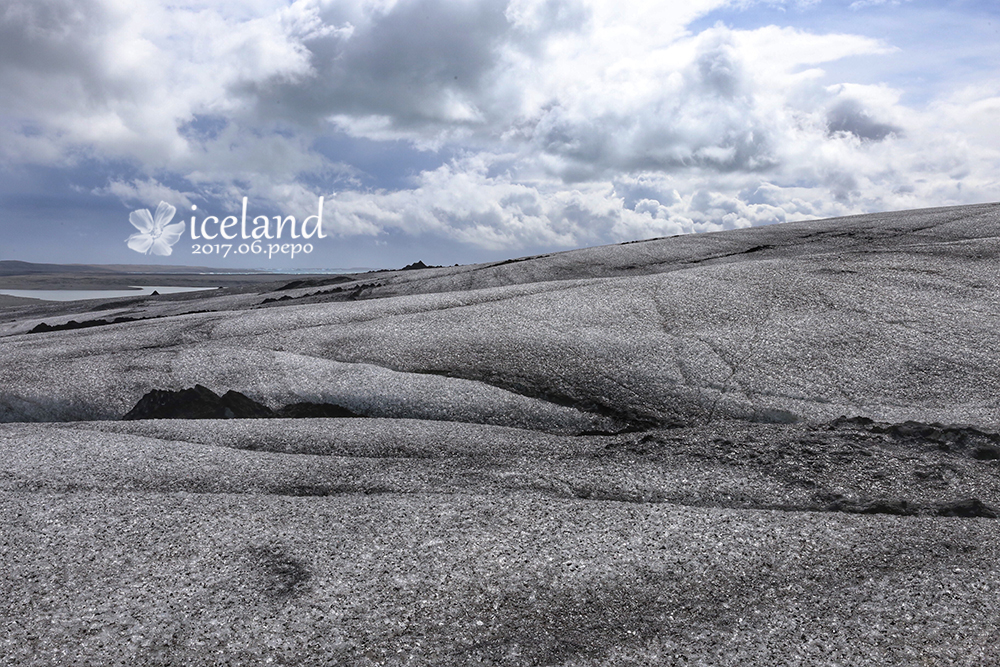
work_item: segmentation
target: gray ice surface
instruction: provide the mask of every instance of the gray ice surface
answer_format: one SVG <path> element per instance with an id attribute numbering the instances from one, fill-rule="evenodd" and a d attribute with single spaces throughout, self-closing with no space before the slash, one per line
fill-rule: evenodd
<path id="1" fill-rule="evenodd" d="M 144 317 L 210 310 L 80 330 L 24 334 L 39 318 L 7 319 L 0 343 L 0 421 L 115 420 L 151 389 L 179 389 L 199 382 L 221 393 L 232 388 L 273 406 L 300 400 L 333 402 L 370 416 L 453 420 L 561 432 L 613 429 L 629 424 L 698 424 L 725 417 L 757 421 L 822 420 L 841 415 L 1000 425 L 1000 353 L 995 331 L 1000 330 L 1000 205 L 986 205 L 867 216 L 655 240 L 569 252 L 498 265 L 365 274 L 352 283 L 274 291 L 272 282 L 254 291 L 139 305 L 112 314 Z M 260 307 L 265 298 L 298 297 Z"/>

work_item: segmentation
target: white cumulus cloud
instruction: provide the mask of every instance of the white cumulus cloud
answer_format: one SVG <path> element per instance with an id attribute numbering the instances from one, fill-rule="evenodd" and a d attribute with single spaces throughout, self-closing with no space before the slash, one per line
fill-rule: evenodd
<path id="1" fill-rule="evenodd" d="M 723 7 L 785 6 L 791 14 L 819 6 L 814 2 L 703 0 L 681 3 L 573 0 L 255 0 L 251 2 L 123 0 L 7 0 L 0 15 L 0 157 L 8 166 L 33 164 L 70 170 L 83 159 L 134 164 L 139 177 L 113 178 L 95 193 L 145 205 L 168 195 L 180 207 L 210 196 L 232 203 L 246 195 L 278 208 L 309 209 L 317 196 L 326 195 L 329 230 L 343 236 L 377 236 L 389 230 L 456 239 L 476 247 L 503 250 L 562 247 L 867 211 L 996 199 L 1000 177 L 1000 82 L 989 77 L 920 106 L 907 106 L 903 84 L 831 80 L 826 68 L 848 59 L 863 62 L 899 52 L 897 45 L 867 36 L 772 25 L 740 30 L 721 24 L 693 31 L 693 22 Z M 356 156 L 322 153 L 316 141 L 332 135 L 361 146 L 402 146 L 411 152 L 439 150 L 439 163 L 416 170 L 405 185 L 381 183 L 382 174 Z M 885 3 L 862 0 L 853 9 Z"/>

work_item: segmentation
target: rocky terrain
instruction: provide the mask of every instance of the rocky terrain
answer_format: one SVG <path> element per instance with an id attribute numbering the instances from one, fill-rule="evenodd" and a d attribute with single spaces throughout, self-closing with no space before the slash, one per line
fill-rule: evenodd
<path id="1" fill-rule="evenodd" d="M 4 505 L 0 540 L 0 665 L 992 665 L 1000 662 L 1000 345 L 1000 204 L 862 216 L 653 240 L 477 265 L 297 278 L 243 277 L 210 292 L 53 304 L 11 299 L 0 310 L 0 496 Z"/>

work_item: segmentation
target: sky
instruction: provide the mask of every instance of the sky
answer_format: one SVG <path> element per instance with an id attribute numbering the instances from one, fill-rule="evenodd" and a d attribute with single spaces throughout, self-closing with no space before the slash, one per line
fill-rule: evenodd
<path id="1" fill-rule="evenodd" d="M 1000 5 L 993 0 L 303 0 L 0 0 L 0 259 L 72 263 L 178 264 L 232 268 L 393 268 L 419 260 L 429 264 L 465 264 L 633 240 L 872 212 L 999 201 L 1000 189 Z M 310 238 L 293 238 L 291 221 L 319 215 L 323 215 L 306 225 Z"/>

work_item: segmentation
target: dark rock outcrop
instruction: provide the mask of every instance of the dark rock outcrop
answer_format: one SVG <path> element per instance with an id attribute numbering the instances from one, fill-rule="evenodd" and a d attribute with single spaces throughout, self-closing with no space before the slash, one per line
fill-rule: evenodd
<path id="1" fill-rule="evenodd" d="M 426 264 L 420 260 L 403 267 L 401 270 L 417 270 L 429 268 Z"/>
<path id="2" fill-rule="evenodd" d="M 935 507 L 937 516 L 957 517 L 974 518 L 972 517 L 998 518 L 997 510 L 976 498 L 971 498 L 950 503 L 942 503 Z"/>
<path id="3" fill-rule="evenodd" d="M 291 404 L 275 411 L 239 392 L 231 390 L 220 396 L 211 390 L 199 384 L 192 388 L 175 391 L 165 390 L 151 390 L 124 416 L 122 420 L 157 419 L 218 419 L 277 418 L 334 418 L 359 417 L 356 413 L 335 404 L 303 402 Z"/>
<path id="4" fill-rule="evenodd" d="M 440 265 L 426 265 L 423 261 L 419 260 L 418 261 L 403 267 L 401 270 L 405 271 L 412 270 L 416 270 L 434 268 L 444 268 Z"/>
<path id="5" fill-rule="evenodd" d="M 238 418 L 269 418 L 275 416 L 274 411 L 239 392 L 230 390 L 221 397 L 211 390 L 199 384 L 194 387 L 177 391 L 163 390 L 153 390 L 146 394 L 122 419 L 126 420 L 149 419 L 215 419 Z"/>
<path id="6" fill-rule="evenodd" d="M 932 444 L 942 451 L 969 456 L 978 460 L 1000 460 L 1000 434 L 983 430 L 967 425 L 951 425 L 910 421 L 895 424 L 879 422 L 863 417 L 841 417 L 828 423 L 828 428 L 835 429 L 851 428 L 889 436 L 897 441 L 913 444 Z"/>
<path id="7" fill-rule="evenodd" d="M 289 282 L 274 289 L 274 291 L 282 291 L 302 288 L 317 287 L 346 282 L 351 282 L 355 279 L 349 275 L 338 275 L 325 278 L 311 278 L 297 279 Z"/>
<path id="8" fill-rule="evenodd" d="M 926 504 L 912 503 L 902 499 L 886 500 L 848 500 L 834 495 L 829 503 L 815 510 L 863 514 L 887 514 L 901 516 L 917 516 L 921 515 L 970 518 L 998 518 L 997 510 L 977 498 L 970 498 Z"/>
<path id="9" fill-rule="evenodd" d="M 49 325 L 43 321 L 27 332 L 30 333 L 44 333 L 53 331 L 74 330 L 106 325 L 137 321 L 137 318 L 125 317 L 118 317 L 113 320 L 97 319 L 78 322 L 74 320 L 70 320 L 63 324 Z"/>
<path id="10" fill-rule="evenodd" d="M 82 321 L 70 320 L 66 323 L 51 325 L 41 322 L 26 333 L 30 334 L 83 329 L 118 324 L 136 322 L 164 318 L 162 314 L 148 317 L 131 317 L 123 316 L 112 319 L 95 319 Z M 134 305 L 141 301 L 131 301 L 129 302 L 121 302 L 110 306 L 102 305 L 92 310 L 105 309 L 127 305 Z M 209 310 L 196 310 L 176 314 L 177 316 L 213 312 Z"/>

